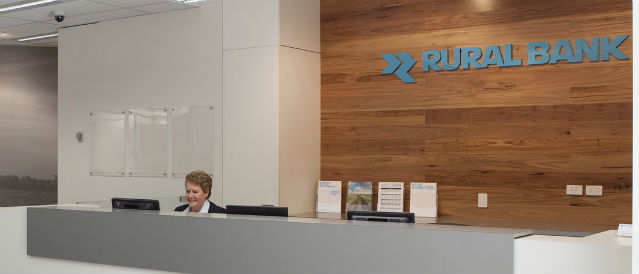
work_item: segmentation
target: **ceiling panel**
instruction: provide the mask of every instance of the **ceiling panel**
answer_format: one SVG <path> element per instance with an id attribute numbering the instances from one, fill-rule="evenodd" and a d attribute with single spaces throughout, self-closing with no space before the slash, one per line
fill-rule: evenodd
<path id="1" fill-rule="evenodd" d="M 2 32 L 7 33 L 7 39 L 12 39 L 30 36 L 38 34 L 49 33 L 53 33 L 57 31 L 58 27 L 57 25 L 42 23 L 31 23 L 33 24 L 28 24 L 11 27 L 2 29 Z"/>
<path id="2" fill-rule="evenodd" d="M 77 16 L 71 16 L 66 19 L 62 23 L 58 23 L 53 19 L 47 22 L 53 24 L 58 24 L 63 27 L 70 26 L 93 23 L 98 22 L 124 18 L 142 15 L 147 13 L 131 9 L 115 9 L 117 10 L 112 10 L 90 14 Z"/>
<path id="3" fill-rule="evenodd" d="M 157 13 L 170 11 L 175 10 L 190 8 L 195 7 L 193 6 L 187 5 L 179 3 L 171 2 L 166 2 L 162 3 L 154 4 L 149 5 L 141 6 L 133 8 L 133 9 L 149 13 Z"/>
<path id="4" fill-rule="evenodd" d="M 30 23 L 32 23 L 32 21 L 11 18 L 5 17 L 0 16 L 0 28 L 2 28 L 20 25 Z"/>
<path id="5" fill-rule="evenodd" d="M 113 6 L 84 0 L 75 0 L 73 1 L 65 2 L 58 4 L 32 8 L 28 9 L 23 9 L 16 11 L 4 13 L 1 15 L 8 17 L 42 22 L 51 20 L 53 17 L 51 12 L 55 10 L 64 11 L 65 15 L 69 17 L 116 9 L 118 8 Z"/>
<path id="6" fill-rule="evenodd" d="M 90 0 L 90 1 L 102 3 L 116 6 L 121 7 L 133 7 L 146 5 L 159 3 L 166 2 L 168 1 L 166 0 Z"/>
<path id="7" fill-rule="evenodd" d="M 22 2 L 25 0 L 0 0 L 0 6 L 4 6 L 20 2 Z"/>
<path id="8" fill-rule="evenodd" d="M 200 4 L 189 5 L 175 2 L 178 0 L 60 0 L 60 2 L 8 12 L 0 13 L 0 33 L 7 33 L 0 37 L 0 45 L 40 45 L 51 46 L 57 44 L 57 37 L 44 40 L 37 40 L 26 42 L 17 42 L 15 39 L 57 32 L 58 28 L 80 25 L 143 15 L 151 13 L 157 13 L 196 7 Z M 53 19 L 52 11 L 64 11 L 66 18 L 63 22 L 59 23 Z M 0 6 L 5 6 L 26 1 L 24 0 L 0 0 Z"/>
<path id="9" fill-rule="evenodd" d="M 18 45 L 18 42 L 16 41 L 10 40 L 6 40 L 0 39 L 0 45 Z"/>

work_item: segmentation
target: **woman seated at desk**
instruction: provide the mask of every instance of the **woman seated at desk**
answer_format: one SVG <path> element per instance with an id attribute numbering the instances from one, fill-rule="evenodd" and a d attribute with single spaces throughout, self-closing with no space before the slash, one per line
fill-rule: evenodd
<path id="1" fill-rule="evenodd" d="M 185 179 L 185 186 L 186 192 L 185 197 L 188 203 L 178 207 L 174 211 L 209 213 L 226 213 L 225 209 L 216 205 L 212 202 L 208 201 L 208 199 L 211 195 L 212 185 L 212 179 L 208 174 L 201 170 L 197 170 L 188 174 Z"/>

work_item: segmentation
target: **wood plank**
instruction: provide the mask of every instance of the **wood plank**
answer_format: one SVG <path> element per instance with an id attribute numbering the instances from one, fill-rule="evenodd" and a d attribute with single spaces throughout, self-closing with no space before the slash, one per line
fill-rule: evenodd
<path id="1" fill-rule="evenodd" d="M 476 1 L 377 0 L 370 1 L 322 0 L 321 5 L 322 92 L 321 97 L 322 134 L 321 177 L 326 180 L 378 181 L 434 181 L 439 184 L 440 217 L 516 222 L 593 224 L 600 227 L 630 222 L 632 189 L 632 61 L 613 59 L 609 61 L 574 63 L 562 61 L 553 65 L 527 66 L 527 43 L 544 40 L 553 46 L 555 41 L 632 35 L 632 2 L 625 0 L 526 1 L 520 0 L 481 3 Z M 421 53 L 425 50 L 475 46 L 502 45 L 508 43 L 513 44 L 513 56 L 525 64 L 519 67 L 422 72 Z M 404 85 L 395 75 L 380 75 L 386 64 L 379 54 L 407 52 L 418 61 L 410 73 L 417 83 Z M 565 195 L 566 184 L 604 186 L 604 197 L 574 197 Z M 479 210 L 476 206 L 477 192 L 489 193 L 489 208 Z M 632 39 L 628 38 L 618 49 L 632 57 Z M 406 195 L 406 206 L 411 199 Z"/>
<path id="2" fill-rule="evenodd" d="M 632 20 L 630 4 L 626 11 L 603 11 L 595 13 L 569 17 L 559 17 L 542 18 L 524 21 L 512 21 L 487 25 L 475 24 L 462 28 L 446 29 L 440 29 L 427 27 L 427 31 L 421 31 L 392 33 L 392 35 L 368 35 L 364 37 L 350 37 L 346 36 L 342 39 L 335 39 L 331 41 L 324 39 L 328 43 L 322 43 L 321 47 L 322 53 L 329 57 L 343 55 L 347 56 L 353 52 L 367 53 L 388 52 L 394 52 L 398 49 L 409 51 L 436 50 L 444 48 L 465 47 L 475 46 L 483 48 L 488 45 L 502 45 L 506 43 L 513 44 L 513 55 L 518 58 L 526 56 L 527 43 L 541 40 L 551 43 L 551 47 L 557 40 L 589 39 L 593 37 L 625 35 L 631 35 L 632 31 L 628 27 Z M 620 46 L 621 50 L 631 56 L 632 48 L 632 42 L 627 40 Z M 322 37 L 325 38 L 329 29 L 322 29 Z M 342 25 L 341 34 L 350 27 Z M 429 25 L 433 23 L 426 20 L 424 24 Z M 375 27 L 373 23 L 367 27 Z M 541 29 L 545 29 L 544 33 L 540 33 Z"/>
<path id="3" fill-rule="evenodd" d="M 631 222 L 631 210 L 626 208 L 621 209 L 617 208 L 600 208 L 569 206 L 557 206 L 553 205 L 549 206 L 535 205 L 497 205 L 484 209 L 479 209 L 467 206 L 451 205 L 443 203 L 440 207 L 440 215 L 444 217 L 451 216 L 500 220 L 508 220 L 519 221 L 532 219 L 543 222 L 553 222 L 576 223 L 610 225 Z"/>
<path id="4" fill-rule="evenodd" d="M 400 126 L 417 126 L 425 124 L 424 110 L 392 110 L 390 111 L 373 111 L 375 112 L 365 111 L 331 112 L 324 112 L 321 117 L 323 126 L 346 126 L 350 125 L 369 126 L 381 126 L 385 125 Z"/>
<path id="5" fill-rule="evenodd" d="M 626 65 L 599 67 L 565 65 L 564 69 L 558 66 L 543 66 L 508 69 L 457 71 L 438 73 L 419 73 L 413 75 L 418 82 L 417 84 L 404 84 L 393 75 L 387 75 L 385 81 L 373 81 L 332 86 L 325 84 L 322 94 L 322 111 L 326 112 L 425 109 L 544 105 L 610 103 L 629 102 L 632 97 L 632 87 L 631 66 Z M 383 68 L 384 64 L 374 67 Z M 376 76 L 380 72 L 373 72 Z"/>
<path id="6" fill-rule="evenodd" d="M 613 12 L 628 13 L 628 1 L 599 1 L 595 0 L 587 1 L 518 1 L 485 2 L 459 1 L 453 5 L 436 1 L 338 1 L 341 3 L 322 3 L 322 37 L 322 41 L 331 41 L 347 39 L 361 39 L 366 36 L 395 35 L 399 33 L 411 31 L 415 32 L 423 29 L 434 30 L 440 30 L 461 29 L 481 25 L 490 25 L 526 21 L 545 18 L 572 17 L 599 13 L 603 10 Z M 407 29 L 401 28 L 408 25 L 416 27 Z"/>
<path id="7" fill-rule="evenodd" d="M 425 180 L 437 182 L 443 185 L 454 186 L 500 187 L 552 189 L 561 190 L 565 194 L 565 184 L 594 185 L 602 185 L 605 192 L 629 192 L 632 187 L 632 173 L 592 172 L 557 172 L 541 170 L 533 170 L 525 172 L 521 171 L 513 171 L 493 170 L 476 168 L 468 169 L 458 169 L 445 166 L 437 166 L 431 167 L 429 166 L 425 168 Z"/>

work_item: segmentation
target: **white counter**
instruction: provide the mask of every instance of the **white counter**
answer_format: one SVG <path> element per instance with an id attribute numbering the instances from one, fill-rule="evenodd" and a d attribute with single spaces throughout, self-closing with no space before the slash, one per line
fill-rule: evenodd
<path id="1" fill-rule="evenodd" d="M 632 259 L 632 238 L 616 237 L 616 229 L 584 237 L 571 237 L 557 236 L 535 235 L 515 239 L 515 273 L 520 274 L 592 274 L 596 273 L 605 274 L 631 273 Z"/>

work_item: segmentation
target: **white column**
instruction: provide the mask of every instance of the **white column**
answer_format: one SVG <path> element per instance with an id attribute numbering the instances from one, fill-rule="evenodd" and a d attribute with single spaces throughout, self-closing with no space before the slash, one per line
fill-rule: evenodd
<path id="1" fill-rule="evenodd" d="M 226 204 L 267 204 L 289 206 L 289 212 L 313 211 L 315 189 L 311 186 L 319 179 L 320 158 L 320 21 L 318 0 L 226 0 L 223 5 L 224 15 L 224 118 L 224 198 Z"/>
<path id="2" fill-rule="evenodd" d="M 223 146 L 224 200 L 225 204 L 238 204 L 257 205 L 266 204 L 277 205 L 279 201 L 278 193 L 279 185 L 278 168 L 279 164 L 278 145 L 279 125 L 278 121 L 279 109 L 278 103 L 279 93 L 279 0 L 225 0 L 223 4 L 223 87 L 224 110 L 223 115 Z"/>

